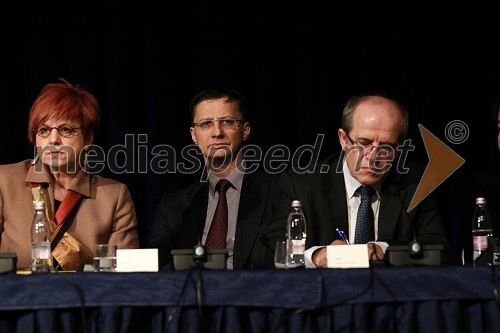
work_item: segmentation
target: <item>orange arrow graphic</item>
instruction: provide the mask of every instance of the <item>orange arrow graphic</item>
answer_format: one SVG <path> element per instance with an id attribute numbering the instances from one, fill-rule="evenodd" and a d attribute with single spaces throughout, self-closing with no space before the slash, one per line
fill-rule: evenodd
<path id="1" fill-rule="evenodd" d="M 465 161 L 462 157 L 457 154 L 423 126 L 418 124 L 424 143 L 429 160 L 429 161 L 422 177 L 408 209 L 408 212 L 414 208 L 438 186 L 461 166 Z"/>

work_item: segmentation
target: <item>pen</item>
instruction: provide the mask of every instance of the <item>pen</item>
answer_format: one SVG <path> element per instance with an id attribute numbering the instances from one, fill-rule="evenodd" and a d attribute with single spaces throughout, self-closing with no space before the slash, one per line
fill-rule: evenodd
<path id="1" fill-rule="evenodd" d="M 349 244 L 349 242 L 345 235 L 343 231 L 337 228 L 336 227 L 336 231 L 340 238 L 348 244 Z"/>

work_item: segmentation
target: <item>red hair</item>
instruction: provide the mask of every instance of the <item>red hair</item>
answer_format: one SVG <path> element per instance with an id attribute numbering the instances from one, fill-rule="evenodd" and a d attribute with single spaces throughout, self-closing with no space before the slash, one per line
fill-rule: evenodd
<path id="1" fill-rule="evenodd" d="M 36 134 L 34 130 L 50 119 L 75 121 L 79 122 L 86 141 L 88 141 L 97 130 L 99 126 L 99 107 L 96 98 L 88 91 L 80 87 L 80 85 L 73 85 L 64 79 L 60 78 L 61 83 L 53 83 L 45 85 L 34 102 L 30 109 L 28 129 L 28 138 L 32 144 L 36 142 L 35 138 Z"/>

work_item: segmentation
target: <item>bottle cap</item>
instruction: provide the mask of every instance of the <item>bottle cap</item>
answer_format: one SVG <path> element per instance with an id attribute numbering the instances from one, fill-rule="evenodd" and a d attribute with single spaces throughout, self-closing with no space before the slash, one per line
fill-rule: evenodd
<path id="1" fill-rule="evenodd" d="M 477 199 L 476 197 L 476 204 L 486 204 L 486 199 L 482 197 L 478 197 Z"/>
<path id="2" fill-rule="evenodd" d="M 301 207 L 301 202 L 298 200 L 294 200 L 293 199 L 292 204 L 291 206 L 294 207 Z"/>
<path id="3" fill-rule="evenodd" d="M 45 209 L 45 204 L 42 200 L 41 202 L 36 202 L 34 205 L 34 209 L 37 210 L 41 210 Z"/>

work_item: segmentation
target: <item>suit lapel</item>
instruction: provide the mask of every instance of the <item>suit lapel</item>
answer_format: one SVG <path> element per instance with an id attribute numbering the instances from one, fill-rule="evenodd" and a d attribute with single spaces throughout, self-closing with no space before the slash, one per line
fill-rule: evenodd
<path id="1" fill-rule="evenodd" d="M 194 221 L 198 226 L 198 232 L 201 238 L 202 237 L 206 220 L 206 216 L 208 203 L 208 193 L 209 189 L 208 182 L 206 182 L 197 193 L 193 197 L 194 202 L 193 203 L 193 209 L 195 213 L 191 215 L 195 217 L 196 221 Z"/>
<path id="2" fill-rule="evenodd" d="M 324 208 L 328 215 L 327 217 L 329 222 L 322 225 L 322 233 L 324 233 L 323 237 L 326 237 L 335 239 L 337 237 L 335 227 L 345 231 L 347 237 L 349 237 L 348 232 L 348 222 L 346 194 L 343 175 L 342 173 L 337 173 L 335 169 L 338 159 L 335 159 L 330 167 L 330 171 L 325 177 L 323 190 L 325 194 L 323 202 Z"/>
<path id="3" fill-rule="evenodd" d="M 378 233 L 377 240 L 384 241 L 396 239 L 396 230 L 398 222 L 402 209 L 406 209 L 402 206 L 402 202 L 396 189 L 394 185 L 382 189 L 381 197 L 380 210 L 378 220 Z"/>
<path id="4" fill-rule="evenodd" d="M 196 187 L 193 192 L 186 193 L 186 199 L 183 205 L 182 221 L 184 226 L 183 229 L 189 231 L 180 233 L 180 236 L 185 240 L 181 243 L 185 244 L 183 248 L 190 247 L 199 242 L 202 238 L 205 225 L 208 200 L 208 183 L 202 183 L 201 185 Z"/>
<path id="5" fill-rule="evenodd" d="M 235 236 L 234 253 L 235 253 L 233 265 L 235 269 L 239 269 L 243 267 L 249 258 L 251 253 L 252 248 L 256 240 L 260 224 L 261 224 L 265 208 L 268 189 L 267 182 L 262 182 L 256 173 L 245 174 L 242 185 Z"/>

